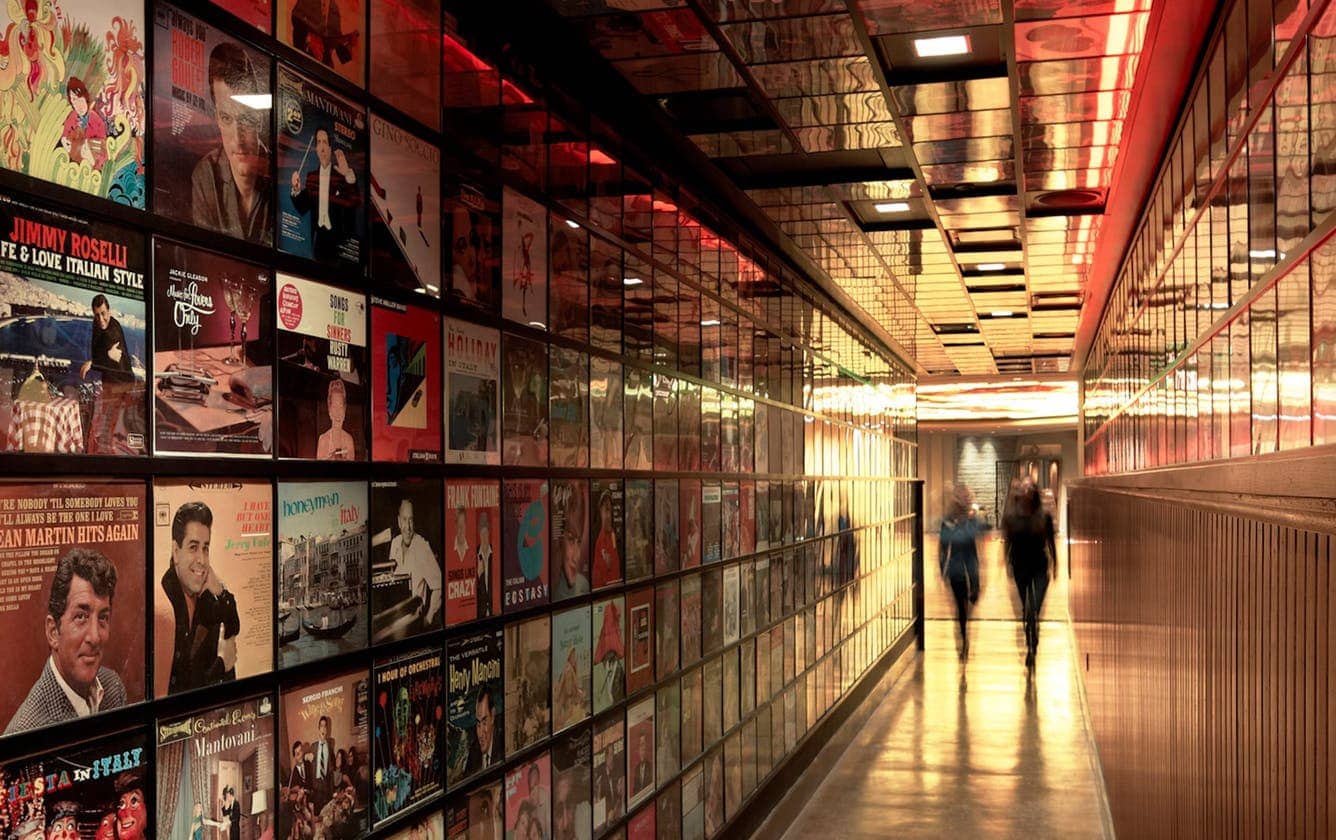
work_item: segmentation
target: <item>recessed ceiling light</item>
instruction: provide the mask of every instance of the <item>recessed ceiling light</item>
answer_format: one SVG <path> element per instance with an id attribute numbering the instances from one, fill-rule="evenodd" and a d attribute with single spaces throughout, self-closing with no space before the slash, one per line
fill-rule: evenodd
<path id="1" fill-rule="evenodd" d="M 573 229 L 577 229 L 581 226 L 576 222 L 572 220 L 568 219 L 564 223 L 569 227 Z"/>
<path id="2" fill-rule="evenodd" d="M 235 101 L 244 106 L 256 110 L 268 110 L 272 108 L 272 94 L 233 94 L 230 98 Z"/>
<path id="3" fill-rule="evenodd" d="M 717 319 L 705 319 L 700 322 L 701 327 L 709 327 L 718 326 L 722 323 Z"/>
<path id="4" fill-rule="evenodd" d="M 1000 271 L 1005 269 L 1006 267 L 1004 263 L 982 263 L 976 265 L 974 269 L 981 271 Z"/>
<path id="5" fill-rule="evenodd" d="M 1014 312 L 1009 310 L 997 310 L 990 313 L 992 318 L 1006 318 L 1013 317 Z"/>
<path id="6" fill-rule="evenodd" d="M 910 208 L 908 202 L 882 202 L 874 205 L 874 209 L 879 213 L 886 214 L 907 212 Z"/>
<path id="7" fill-rule="evenodd" d="M 1249 257 L 1253 259 L 1276 259 L 1277 252 L 1273 249 L 1266 249 L 1264 250 L 1249 250 Z"/>
<path id="8" fill-rule="evenodd" d="M 623 279 L 623 286 L 637 286 L 643 284 L 643 279 L 636 277 L 627 277 Z"/>
<path id="9" fill-rule="evenodd" d="M 923 58 L 943 57 L 967 54 L 971 52 L 970 39 L 968 35 L 951 35 L 926 38 L 918 38 L 914 40 L 914 48 L 918 57 Z"/>

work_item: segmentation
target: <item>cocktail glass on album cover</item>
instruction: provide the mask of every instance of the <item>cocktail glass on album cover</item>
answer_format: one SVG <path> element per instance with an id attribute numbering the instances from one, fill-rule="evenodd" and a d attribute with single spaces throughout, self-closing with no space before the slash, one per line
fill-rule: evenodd
<path id="1" fill-rule="evenodd" d="M 143 456 L 147 451 L 145 254 L 143 237 L 125 228 L 42 210 L 0 194 L 0 227 L 6 235 L 0 246 L 0 451 Z"/>

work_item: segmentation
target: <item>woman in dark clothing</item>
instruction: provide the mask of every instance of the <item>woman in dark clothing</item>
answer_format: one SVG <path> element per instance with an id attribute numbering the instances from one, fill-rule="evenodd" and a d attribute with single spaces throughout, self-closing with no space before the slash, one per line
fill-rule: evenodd
<path id="1" fill-rule="evenodd" d="M 976 537 L 979 527 L 970 503 L 969 488 L 962 487 L 957 489 L 946 515 L 942 520 L 939 539 L 939 569 L 943 577 L 949 582 L 955 599 L 960 635 L 959 657 L 964 660 L 968 653 L 967 619 L 970 605 L 977 601 L 979 593 L 979 570 Z"/>
<path id="2" fill-rule="evenodd" d="M 1038 619 L 1046 592 L 1049 578 L 1056 574 L 1055 530 L 1052 518 L 1042 507 L 1039 490 L 1034 484 L 1027 483 L 1022 489 L 1017 502 L 1005 521 L 1007 561 L 1019 593 L 1023 609 L 1023 619 L 1027 648 L 1026 667 L 1033 667 L 1038 641 Z"/>

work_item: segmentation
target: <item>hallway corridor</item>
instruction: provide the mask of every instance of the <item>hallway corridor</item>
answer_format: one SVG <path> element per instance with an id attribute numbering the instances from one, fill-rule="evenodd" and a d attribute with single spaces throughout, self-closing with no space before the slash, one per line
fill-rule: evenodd
<path id="1" fill-rule="evenodd" d="M 936 544 L 927 546 L 926 651 L 904 668 L 891 686 L 877 689 L 867 702 L 880 705 L 846 723 L 848 747 L 836 758 L 824 751 L 817 763 L 834 761 L 833 767 L 784 836 L 792 839 L 820 837 L 824 840 L 870 840 L 883 837 L 1088 838 L 1110 837 L 1078 688 L 1065 616 L 1065 587 L 1054 586 L 1045 608 L 1039 656 L 1032 680 L 1026 677 L 1020 624 L 1013 620 L 1015 594 L 1001 561 L 1000 540 L 980 540 L 983 592 L 971 631 L 970 661 L 958 663 L 956 641 L 949 594 L 934 575 Z M 1065 576 L 1065 555 L 1059 564 Z"/>

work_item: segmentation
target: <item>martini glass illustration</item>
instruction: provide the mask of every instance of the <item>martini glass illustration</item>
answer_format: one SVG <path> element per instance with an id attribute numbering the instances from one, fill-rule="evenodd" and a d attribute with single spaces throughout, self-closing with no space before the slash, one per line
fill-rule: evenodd
<path id="1" fill-rule="evenodd" d="M 239 364 L 245 366 L 245 350 L 247 338 L 247 328 L 249 320 L 254 310 L 261 292 L 268 282 L 267 278 L 263 275 L 257 275 L 253 281 L 242 280 L 235 298 L 236 308 L 236 314 L 241 324 L 240 337 L 240 355 Z"/>
<path id="2" fill-rule="evenodd" d="M 224 302 L 229 312 L 229 335 L 230 351 L 225 363 L 229 365 L 239 365 L 243 363 L 239 355 L 236 340 L 236 332 L 238 309 L 238 300 L 241 290 L 241 281 L 234 281 L 230 275 L 224 274 L 222 281 L 223 296 Z M 243 336 L 245 327 L 243 318 Z M 244 337 L 242 341 L 244 346 Z"/>

